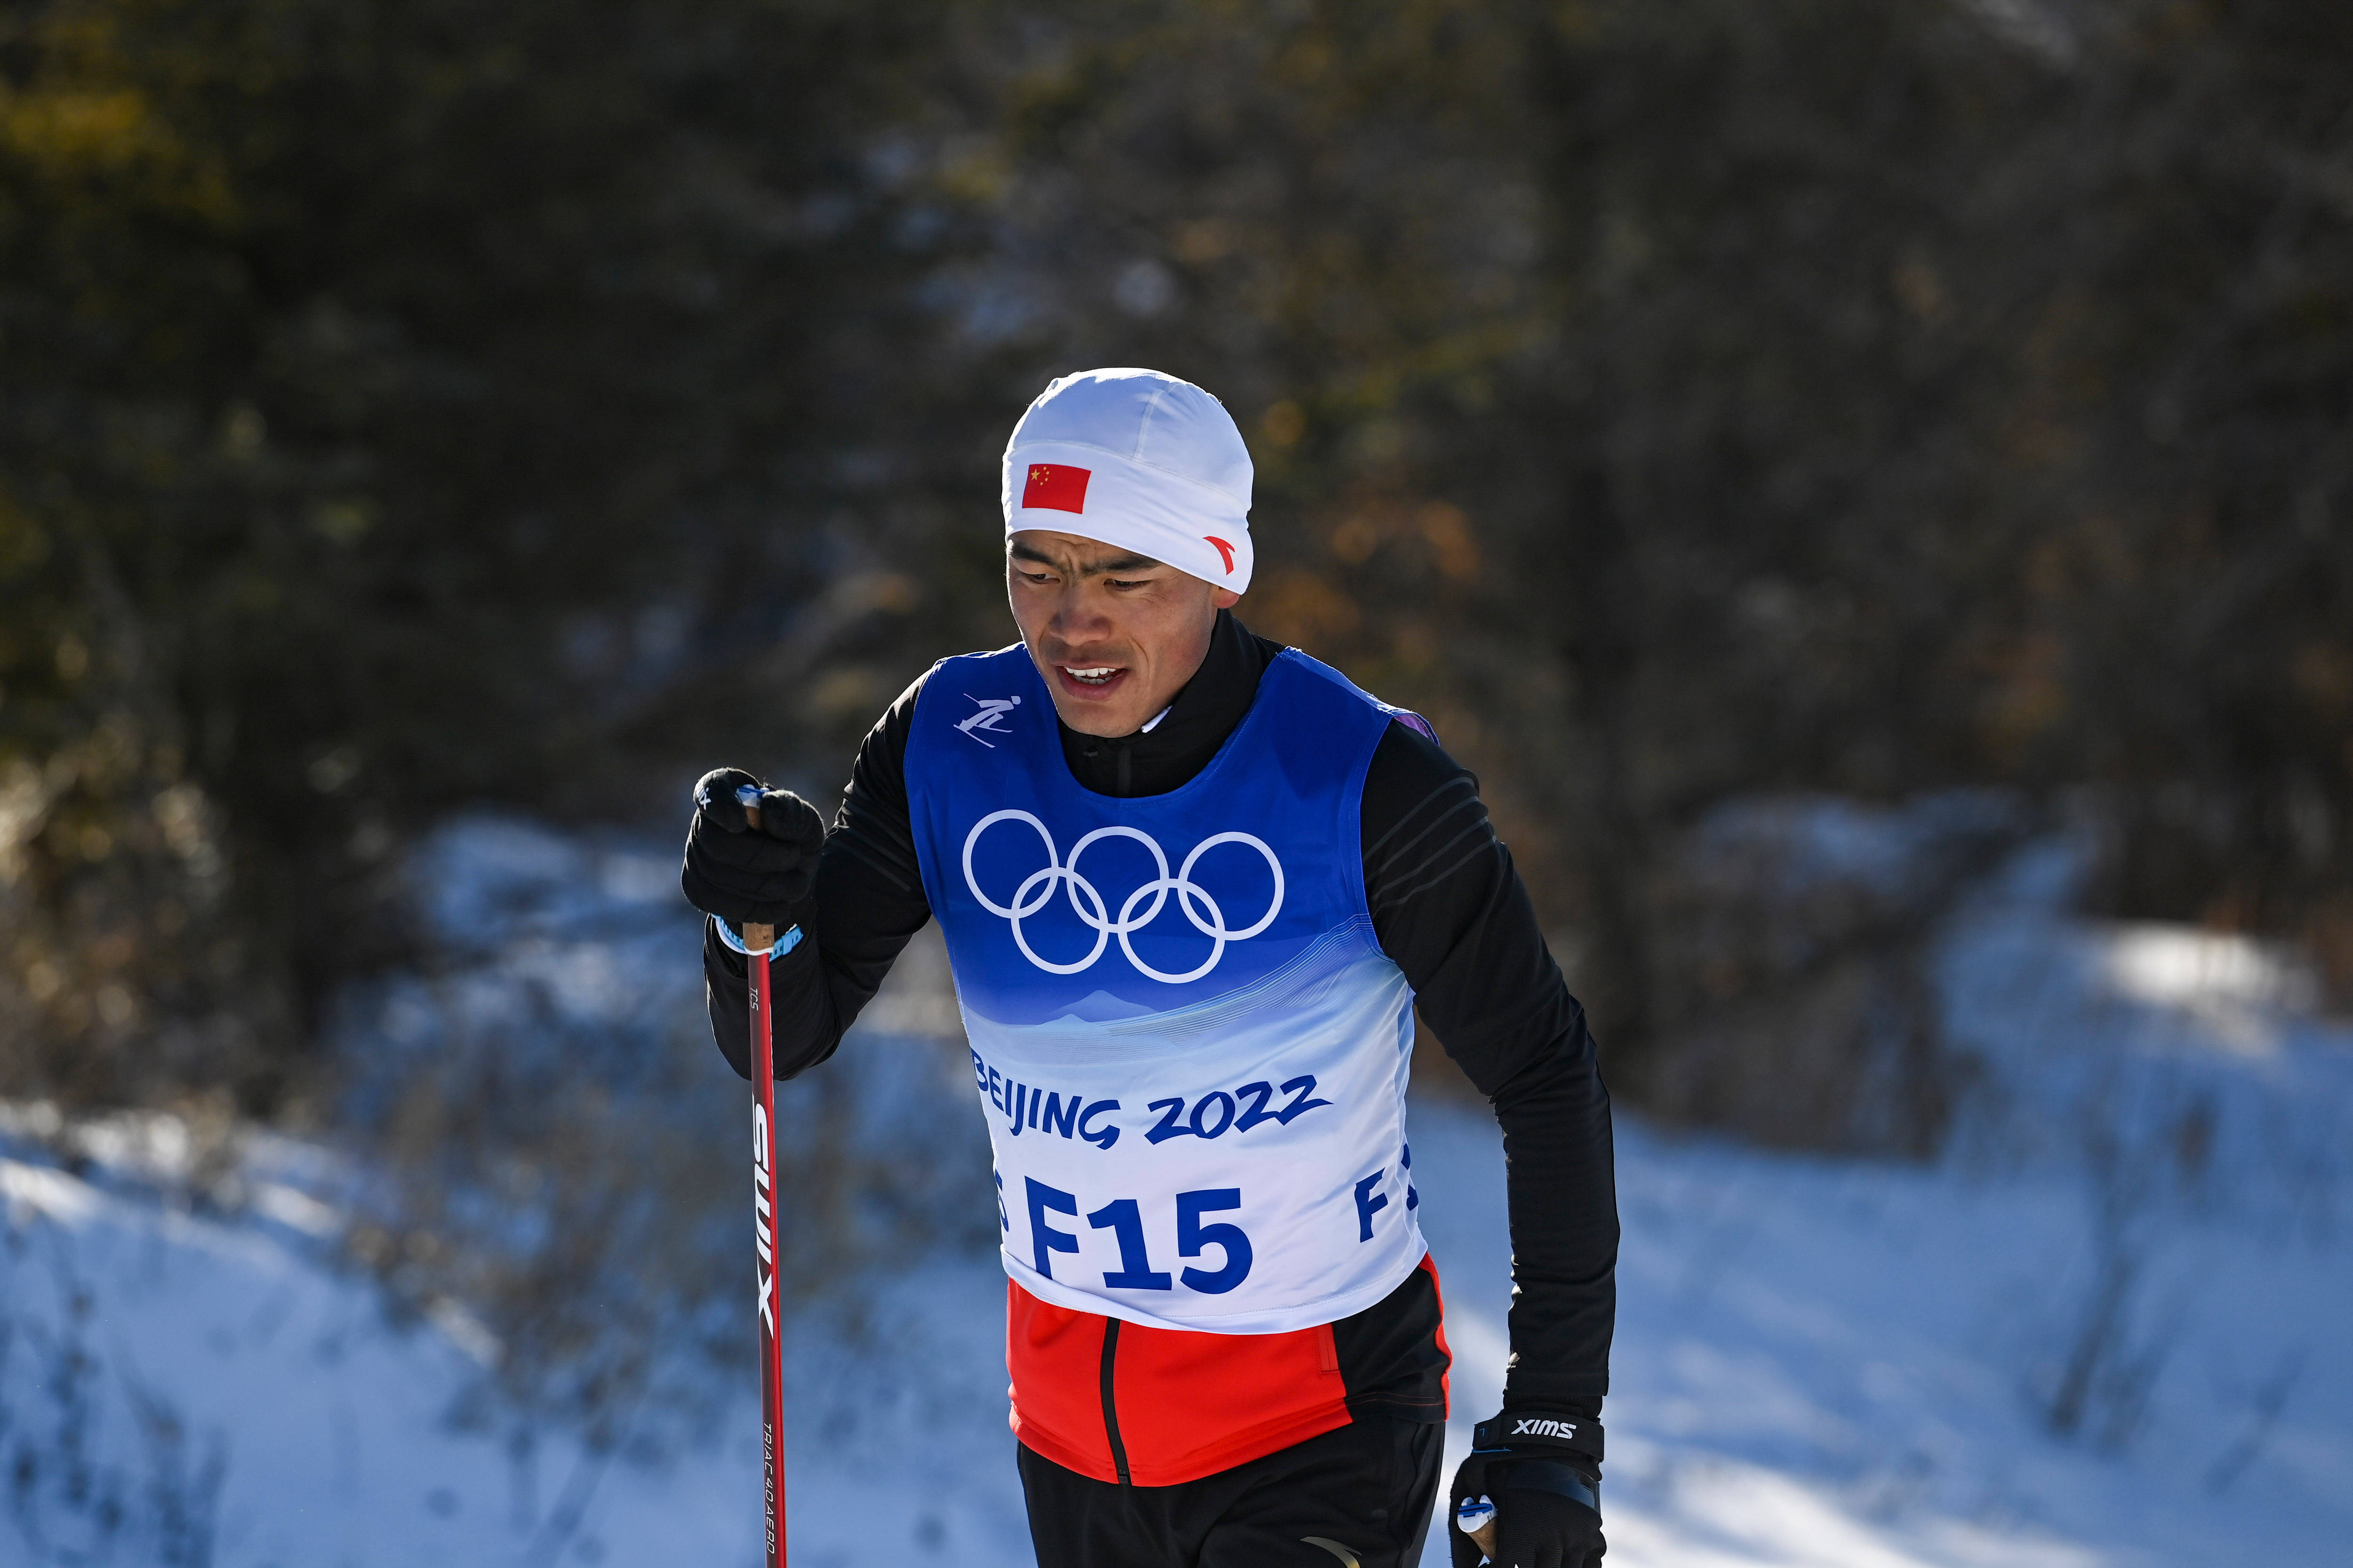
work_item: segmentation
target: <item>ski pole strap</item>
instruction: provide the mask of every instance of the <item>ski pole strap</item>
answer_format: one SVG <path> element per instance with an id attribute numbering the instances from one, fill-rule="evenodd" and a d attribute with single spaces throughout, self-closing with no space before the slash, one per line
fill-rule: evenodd
<path id="1" fill-rule="evenodd" d="M 712 920 L 723 943 L 734 952 L 749 957 L 754 951 L 747 947 L 739 934 L 724 919 L 713 916 Z M 803 939 L 802 930 L 797 923 L 779 935 L 767 952 L 772 959 L 781 958 L 792 952 Z"/>
<path id="2" fill-rule="evenodd" d="M 1580 1458 L 1595 1467 L 1603 1460 L 1604 1435 L 1601 1424 L 1596 1419 L 1546 1412 L 1508 1410 L 1474 1427 L 1474 1448 L 1481 1451 L 1508 1450 L 1525 1454 L 1530 1450 L 1554 1449 Z"/>

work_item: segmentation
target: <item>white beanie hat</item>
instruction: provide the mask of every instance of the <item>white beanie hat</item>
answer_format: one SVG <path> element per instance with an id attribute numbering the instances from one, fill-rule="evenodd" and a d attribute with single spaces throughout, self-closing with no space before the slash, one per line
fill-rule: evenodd
<path id="1" fill-rule="evenodd" d="M 1028 529 L 1061 531 L 1130 549 L 1235 593 L 1248 589 L 1253 560 L 1248 521 L 1254 467 L 1234 420 L 1215 397 L 1196 385 L 1149 369 L 1105 367 L 1056 379 L 1030 405 L 1012 434 L 1003 459 L 1001 495 L 1008 535 Z"/>

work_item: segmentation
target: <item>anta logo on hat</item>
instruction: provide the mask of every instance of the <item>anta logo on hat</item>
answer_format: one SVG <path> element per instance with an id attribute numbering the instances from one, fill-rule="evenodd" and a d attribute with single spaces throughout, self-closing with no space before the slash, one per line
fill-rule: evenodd
<path id="1" fill-rule="evenodd" d="M 1029 464 L 1021 502 L 1022 507 L 1064 510 L 1072 513 L 1083 513 L 1085 498 L 1092 474 L 1089 468 L 1050 463 Z"/>
<path id="2" fill-rule="evenodd" d="M 1218 550 L 1223 561 L 1226 574 L 1231 574 L 1234 568 L 1234 546 L 1225 540 L 1213 536 L 1203 536 L 1205 540 Z"/>

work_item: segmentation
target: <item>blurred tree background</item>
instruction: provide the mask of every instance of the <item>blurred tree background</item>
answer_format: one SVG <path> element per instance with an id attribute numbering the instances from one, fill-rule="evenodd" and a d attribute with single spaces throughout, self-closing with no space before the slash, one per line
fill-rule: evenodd
<path id="1" fill-rule="evenodd" d="M 703 766 L 735 760 L 830 799 L 863 726 L 932 658 L 1003 641 L 994 460 L 1010 424 L 1048 377 L 1094 363 L 1155 364 L 1220 395 L 1254 444 L 1262 575 L 1240 613 L 1430 716 L 1482 779 L 1627 1095 L 1656 1110 L 1793 1142 L 1930 1148 L 1945 1110 L 1919 994 L 1920 933 L 1993 847 L 2063 810 L 2101 825 L 2100 908 L 2293 937 L 2353 1000 L 2353 12 L 2337 0 L 19 0 L 0 15 L 0 1089 L 100 1105 L 221 1090 L 264 1117 L 303 1105 L 321 1019 L 339 984 L 404 959 L 400 853 L 420 828 L 469 804 L 673 827 Z M 1734 855 L 1706 830 L 1736 803 L 1818 793 L 1885 804 L 1989 785 L 2008 805 L 1957 815 L 1901 895 L 1787 902 L 1769 834 Z"/>

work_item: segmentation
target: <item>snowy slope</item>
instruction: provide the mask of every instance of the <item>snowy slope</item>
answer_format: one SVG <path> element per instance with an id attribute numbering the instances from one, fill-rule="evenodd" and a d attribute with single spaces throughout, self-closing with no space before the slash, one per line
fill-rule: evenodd
<path id="1" fill-rule="evenodd" d="M 597 1454 L 560 1431 L 467 1430 L 449 1419 L 478 1372 L 481 1330 L 455 1313 L 402 1328 L 389 1324 L 371 1287 L 336 1275 L 303 1229 L 266 1216 L 272 1208 L 305 1222 L 318 1217 L 293 1188 L 266 1191 L 252 1215 L 233 1220 L 195 1216 L 119 1190 L 104 1170 L 70 1174 L 18 1145 L 0 1164 L 6 1237 L 0 1266 L 7 1334 L 0 1374 L 0 1443 L 19 1482 L 0 1528 L 0 1563 L 214 1563 L 222 1568 L 576 1563 L 750 1564 L 759 1556 L 756 1417 L 744 1401 L 707 1443 L 663 1463 Z M 858 1335 L 804 1323 L 795 1366 L 791 1472 L 800 1561 L 810 1565 L 897 1561 L 935 1546 L 973 1563 L 1020 1562 L 1023 1540 L 1003 1415 L 998 1327 L 1003 1276 L 969 1258 L 915 1270 L 894 1284 Z"/>
<path id="2" fill-rule="evenodd" d="M 2050 1436 L 2038 1419 L 2037 1381 L 2076 1339 L 2096 1248 L 2083 1194 L 2064 1180 L 1981 1182 L 1963 1175 L 1767 1156 L 1719 1145 L 1678 1142 L 1620 1122 L 1620 1200 L 1625 1233 L 1607 1468 L 1613 1564 L 1818 1564 L 1824 1568 L 1894 1568 L 1900 1564 L 2326 1564 L 2344 1562 L 2353 1530 L 2353 1355 L 2343 1323 L 2353 1291 L 2353 1260 L 2341 1244 L 2256 1235 L 2233 1223 L 2170 1223 L 2150 1264 L 2151 1319 L 2131 1352 L 2161 1356 L 2132 1436 L 2116 1453 Z M 1493 1137 L 1472 1118 L 1448 1115 L 1418 1124 L 1415 1152 L 1431 1242 L 1447 1273 L 1459 1415 L 1493 1406 L 1504 1350 L 1503 1201 Z M 2285 1405 L 2267 1426 L 2262 1394 L 2289 1367 Z"/>
<path id="3" fill-rule="evenodd" d="M 2332 1563 L 2353 1528 L 2353 1369 L 2340 1320 L 2353 1280 L 2344 1249 L 2217 1226 L 2177 1226 L 2166 1240 L 2174 1337 L 2140 1438 L 2117 1456 L 2049 1438 L 2031 1413 L 2030 1372 L 2073 1331 L 2088 1242 L 2081 1196 L 2061 1182 L 2011 1183 L 1764 1156 L 1628 1130 L 1620 1136 L 1625 1251 L 1609 1473 L 1613 1560 L 1632 1565 Z M 748 1404 L 708 1448 L 659 1468 L 598 1460 L 556 1433 L 520 1458 L 501 1433 L 451 1430 L 445 1416 L 470 1373 L 462 1328 L 386 1326 L 368 1289 L 333 1277 L 290 1226 L 175 1215 L 31 1161 L 0 1163 L 10 1217 L 5 1436 L 12 1457 L 33 1444 L 47 1472 L 6 1528 L 32 1555 L 100 1546 L 104 1497 L 121 1500 L 115 1561 L 240 1564 L 752 1562 L 757 1477 Z M 1024 1562 L 996 1341 L 1002 1280 L 987 1258 L 942 1260 L 895 1284 L 858 1343 L 818 1341 L 796 1363 L 791 1480 L 803 1563 Z M 1484 1414 L 1501 1384 L 1506 1262 L 1497 1140 L 1476 1113 L 1442 1106 L 1416 1114 L 1416 1170 L 1448 1289 L 1458 1415 Z M 2266 1435 L 2256 1401 L 2284 1356 L 2300 1358 L 2288 1403 Z M 78 1342 L 90 1358 L 82 1397 L 59 1396 L 58 1351 Z M 93 1478 L 87 1507 L 67 1500 L 78 1456 Z"/>
<path id="4" fill-rule="evenodd" d="M 1620 1117 L 1620 1173 L 1625 1238 L 1607 1490 L 1613 1563 L 1631 1568 L 2329 1564 L 2353 1536 L 2353 1252 L 2344 1237 L 2353 1034 L 2315 1019 L 2292 969 L 2264 949 L 2168 928 L 2096 926 L 2056 914 L 2067 867 L 2031 857 L 1957 924 L 1944 948 L 1949 1033 L 1983 1058 L 1985 1077 L 1953 1160 L 1937 1169 L 1784 1156 L 1660 1133 Z M 388 1324 L 374 1289 L 333 1266 L 337 1160 L 268 1137 L 247 1145 L 246 1202 L 232 1213 L 190 1212 L 171 1198 L 186 1141 L 159 1120 L 62 1132 L 35 1107 L 0 1115 L 0 1459 L 12 1478 L 0 1562 L 260 1564 L 753 1563 L 758 1530 L 755 1417 L 739 1396 L 698 1443 L 656 1443 L 657 1411 L 598 1455 L 569 1435 L 489 1413 L 473 1429 L 452 1423 L 496 1343 L 455 1305 L 409 1325 Z M 859 1314 L 813 1308 L 797 1326 L 788 1422 L 797 1558 L 805 1567 L 935 1561 L 981 1568 L 1028 1562 L 1003 1403 L 1000 1275 L 990 1258 L 951 1248 L 876 1284 Z M 1414 1110 L 1415 1174 L 1448 1294 L 1459 1450 L 1500 1389 L 1508 1286 L 1500 1149 L 1483 1111 L 1438 1100 Z M 968 1105 L 937 1100 L 934 1146 L 964 1159 L 983 1137 Z M 874 1035 L 844 1047 L 871 1065 L 893 1060 L 892 1040 Z M 924 1003 L 899 997 L 882 1023 L 923 1027 Z"/>
<path id="5" fill-rule="evenodd" d="M 2049 1437 L 2034 1419 L 2030 1376 L 2073 1332 L 2089 1241 L 2082 1198 L 2062 1182 L 1994 1183 L 1675 1142 L 1631 1126 L 1620 1136 L 1625 1248 L 1609 1475 L 1613 1562 L 1668 1565 L 2332 1563 L 2353 1528 L 2353 1368 L 2340 1321 L 2353 1281 L 2345 1249 L 2218 1226 L 2178 1225 L 2166 1238 L 2167 1311 L 2179 1317 L 2139 1438 L 2115 1456 Z M 68 1501 L 75 1451 L 125 1515 L 114 1561 L 236 1564 L 753 1562 L 757 1466 L 748 1403 L 708 1447 L 660 1467 L 599 1460 L 556 1433 L 519 1457 L 501 1433 L 453 1431 L 445 1417 L 470 1374 L 462 1325 L 389 1328 L 366 1287 L 334 1278 L 290 1226 L 175 1215 L 26 1160 L 0 1164 L 10 1216 L 6 1443 L 40 1451 L 48 1472 L 8 1527 L 32 1554 L 100 1544 L 102 1504 Z M 791 1480 L 803 1563 L 1024 1562 L 996 1336 L 1002 1280 L 988 1259 L 943 1259 L 895 1283 L 855 1342 L 808 1323 L 795 1373 Z M 1476 1112 L 1440 1106 L 1416 1114 L 1416 1170 L 1448 1289 L 1458 1415 L 1484 1414 L 1501 1386 L 1506 1258 L 1498 1143 Z M 2291 1396 L 2267 1433 L 2257 1400 L 2285 1356 L 2296 1361 Z M 78 1342 L 90 1358 L 81 1400 L 58 1396 L 58 1349 Z"/>

